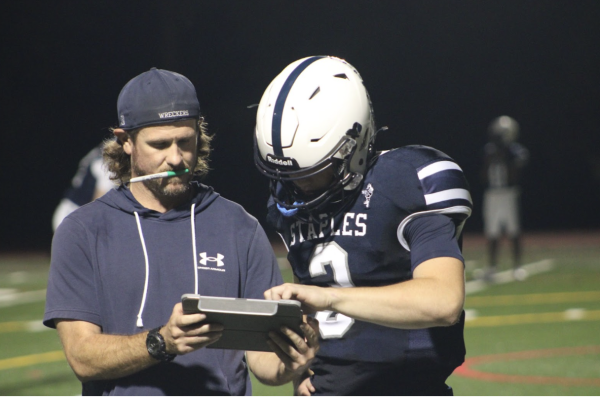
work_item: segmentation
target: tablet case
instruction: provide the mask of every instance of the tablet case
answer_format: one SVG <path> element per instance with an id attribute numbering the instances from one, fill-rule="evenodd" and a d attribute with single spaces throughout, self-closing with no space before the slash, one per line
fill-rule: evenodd
<path id="1" fill-rule="evenodd" d="M 302 322 L 302 313 L 299 301 L 293 300 L 279 300 L 281 301 L 235 298 L 204 296 L 192 294 L 183 294 L 182 299 L 183 311 L 187 314 L 201 312 L 207 315 L 207 319 L 202 323 L 218 323 L 224 325 L 223 335 L 218 341 L 206 347 L 213 348 L 258 351 L 273 351 L 266 342 L 268 338 L 268 331 L 280 331 L 280 326 L 286 326 L 303 336 L 300 326 Z"/>

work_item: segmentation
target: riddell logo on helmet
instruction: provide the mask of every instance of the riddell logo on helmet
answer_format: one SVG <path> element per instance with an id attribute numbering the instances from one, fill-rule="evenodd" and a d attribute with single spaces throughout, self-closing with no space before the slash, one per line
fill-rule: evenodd
<path id="1" fill-rule="evenodd" d="M 266 158 L 268 162 L 281 166 L 293 167 L 294 166 L 294 162 L 290 159 L 279 159 L 275 158 L 268 154 L 267 154 Z"/>
<path id="2" fill-rule="evenodd" d="M 168 118 L 178 117 L 185 116 L 189 116 L 189 111 L 187 110 L 181 110 L 179 111 L 175 111 L 160 113 L 158 114 L 161 119 Z"/>

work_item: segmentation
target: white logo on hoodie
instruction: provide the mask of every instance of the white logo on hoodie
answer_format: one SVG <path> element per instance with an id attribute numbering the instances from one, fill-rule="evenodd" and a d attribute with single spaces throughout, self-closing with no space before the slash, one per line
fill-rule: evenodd
<path id="1" fill-rule="evenodd" d="M 209 257 L 206 252 L 201 252 L 203 253 L 199 253 L 200 258 L 199 263 L 205 266 L 207 266 L 209 262 L 216 263 L 215 265 L 218 267 L 222 267 L 226 264 L 222 261 L 224 259 L 224 255 L 223 255 L 219 253 L 218 252 L 216 257 Z M 199 267 L 197 268 L 206 269 L 211 269 L 221 271 L 226 271 L 223 269 L 217 269 L 210 267 Z"/>

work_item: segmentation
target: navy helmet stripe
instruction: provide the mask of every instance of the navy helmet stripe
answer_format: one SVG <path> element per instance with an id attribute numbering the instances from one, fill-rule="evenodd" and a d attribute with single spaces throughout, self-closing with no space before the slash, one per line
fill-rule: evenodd
<path id="1" fill-rule="evenodd" d="M 274 155 L 279 156 L 283 156 L 283 151 L 281 137 L 281 132 L 282 116 L 285 103 L 289 93 L 294 83 L 300 74 L 311 64 L 321 58 L 325 58 L 325 56 L 316 56 L 308 58 L 298 65 L 294 71 L 289 75 L 282 87 L 275 104 L 272 123 L 272 140 Z"/>

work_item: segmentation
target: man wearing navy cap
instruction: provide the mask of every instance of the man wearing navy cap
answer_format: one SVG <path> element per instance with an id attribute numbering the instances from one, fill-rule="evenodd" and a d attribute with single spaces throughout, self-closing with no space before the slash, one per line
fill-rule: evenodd
<path id="1" fill-rule="evenodd" d="M 273 385 L 284 384 L 306 372 L 318 348 L 318 339 L 312 325 L 302 324 L 305 339 L 287 328 L 281 332 L 290 339 L 291 344 L 276 334 L 270 340 L 275 352 L 248 352 L 205 348 L 222 336 L 222 325 L 203 324 L 204 314 L 184 314 L 180 302 L 181 294 L 190 293 L 225 297 L 262 298 L 265 290 L 283 282 L 269 242 L 259 223 L 240 206 L 221 197 L 210 187 L 199 182 L 207 172 L 210 144 L 194 87 L 186 77 L 173 72 L 153 68 L 128 82 L 120 93 L 117 106 L 119 126 L 113 130 L 116 139 L 104 143 L 104 158 L 113 180 L 121 185 L 95 201 L 76 210 L 63 220 L 54 235 L 44 325 L 57 328 L 68 361 L 82 385 L 84 395 L 251 395 L 248 366 L 261 381 Z M 153 178 L 147 176 L 165 172 L 176 176 Z"/>

